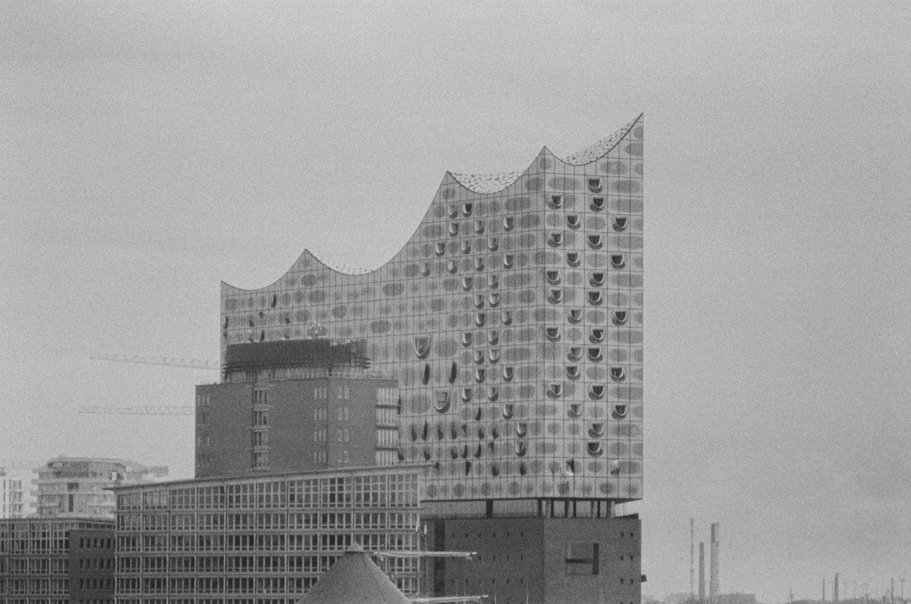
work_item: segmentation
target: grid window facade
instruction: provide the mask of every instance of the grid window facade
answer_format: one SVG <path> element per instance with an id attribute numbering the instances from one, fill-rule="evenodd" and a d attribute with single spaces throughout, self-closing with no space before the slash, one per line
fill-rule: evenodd
<path id="1" fill-rule="evenodd" d="M 396 256 L 373 272 L 337 271 L 306 251 L 279 281 L 260 290 L 243 290 L 222 284 L 221 342 L 223 354 L 234 344 L 306 339 L 318 329 L 320 336 L 339 341 L 366 339 L 372 369 L 398 378 L 399 393 L 379 393 L 380 404 L 396 405 L 400 440 L 396 451 L 400 462 L 433 464 L 427 487 L 427 500 L 531 499 L 540 498 L 631 500 L 642 498 L 643 288 L 643 123 L 641 117 L 595 145 L 561 160 L 544 148 L 524 172 L 493 175 L 447 174 L 419 228 Z M 339 392 L 318 391 L 314 397 L 338 401 Z"/>
<path id="2" fill-rule="evenodd" d="M 343 552 L 355 542 L 370 550 L 418 550 L 422 490 L 417 467 L 399 466 L 395 468 L 205 480 L 118 490 L 118 502 L 124 505 L 117 518 L 116 595 L 119 601 L 146 602 L 165 595 L 189 603 L 216 601 L 267 601 L 288 604 L 298 601 Z M 407 560 L 387 570 L 406 595 L 417 595 L 421 569 L 419 560 Z"/>

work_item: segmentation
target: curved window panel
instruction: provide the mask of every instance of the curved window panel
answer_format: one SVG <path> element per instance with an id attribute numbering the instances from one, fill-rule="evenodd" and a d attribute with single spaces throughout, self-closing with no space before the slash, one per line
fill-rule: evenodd
<path id="1" fill-rule="evenodd" d="M 490 330 L 487 335 L 488 343 L 491 345 L 497 345 L 499 341 L 498 331 L 494 330 Z"/>
<path id="2" fill-rule="evenodd" d="M 566 367 L 565 371 L 568 378 L 573 381 L 578 380 L 581 376 L 581 372 L 578 366 L 574 365 Z"/>
<path id="3" fill-rule="evenodd" d="M 588 357 L 590 361 L 597 362 L 601 362 L 603 359 L 603 353 L 601 348 L 594 347 L 588 349 Z"/>
<path id="4" fill-rule="evenodd" d="M 455 206 L 449 206 L 447 210 L 447 215 L 451 218 L 453 219 L 458 217 L 458 208 Z"/>
<path id="5" fill-rule="evenodd" d="M 566 261 L 569 266 L 574 267 L 578 267 L 581 262 L 580 254 L 577 252 L 566 252 Z"/>
<path id="6" fill-rule="evenodd" d="M 483 383 L 486 378 L 486 369 L 475 369 L 475 381 L 478 383 Z"/>
<path id="7" fill-rule="evenodd" d="M 513 323 L 513 319 L 511 311 L 503 311 L 501 315 L 501 320 L 503 324 L 508 326 Z"/>
<path id="8" fill-rule="evenodd" d="M 602 191 L 602 178 L 588 178 L 588 190 L 594 193 L 598 193 Z"/>
<path id="9" fill-rule="evenodd" d="M 582 405 L 579 403 L 570 403 L 568 410 L 568 417 L 579 418 L 582 414 Z"/>
<path id="10" fill-rule="evenodd" d="M 453 361 L 451 365 L 448 377 L 448 382 L 451 384 L 456 381 L 458 371 L 456 362 Z"/>
<path id="11" fill-rule="evenodd" d="M 545 275 L 547 282 L 551 285 L 558 285 L 561 283 L 562 279 L 559 271 L 555 270 L 546 270 Z"/>
<path id="12" fill-rule="evenodd" d="M 548 301 L 552 304 L 556 304 L 562 302 L 563 298 L 563 289 L 551 289 L 548 294 Z"/>
<path id="13" fill-rule="evenodd" d="M 561 338 L 560 327 L 545 327 L 545 334 L 547 339 L 552 342 L 558 342 Z"/>
<path id="14" fill-rule="evenodd" d="M 618 310 L 613 312 L 612 321 L 615 325 L 620 326 L 626 324 L 628 319 L 628 315 L 627 311 L 623 310 Z"/>
<path id="15" fill-rule="evenodd" d="M 627 416 L 628 408 L 626 404 L 614 404 L 612 410 L 612 417 L 615 419 L 622 419 Z"/>
<path id="16" fill-rule="evenodd" d="M 590 281 L 591 286 L 596 287 L 600 287 L 604 285 L 605 281 L 605 272 L 593 272 Z"/>
<path id="17" fill-rule="evenodd" d="M 474 258 L 474 263 L 473 263 L 476 271 L 480 271 L 484 270 L 485 264 L 484 258 L 482 257 L 478 257 Z"/>
<path id="18" fill-rule="evenodd" d="M 455 274 L 458 270 L 458 266 L 457 261 L 449 259 L 451 260 L 447 260 L 447 271 L 451 274 Z"/>
<path id="19" fill-rule="evenodd" d="M 435 252 L 437 256 L 441 256 L 445 255 L 446 247 L 445 243 L 439 242 L 435 244 Z"/>
<path id="20" fill-rule="evenodd" d="M 595 328 L 591 330 L 589 340 L 593 343 L 599 343 L 603 342 L 605 334 L 605 330 L 602 328 Z"/>
<path id="21" fill-rule="evenodd" d="M 471 401 L 473 396 L 473 388 L 462 388 L 461 400 L 466 403 Z"/>
<path id="22" fill-rule="evenodd" d="M 482 327 L 485 325 L 486 321 L 486 314 L 484 313 L 478 312 L 480 313 L 476 313 L 475 322 L 476 326 L 478 327 Z"/>
<path id="23" fill-rule="evenodd" d="M 484 364 L 485 360 L 484 352 L 481 350 L 475 350 L 473 353 L 474 362 L 479 365 Z"/>
<path id="24" fill-rule="evenodd" d="M 603 240 L 601 235 L 588 235 L 587 239 L 589 247 L 593 249 L 601 249 L 603 246 Z"/>
<path id="25" fill-rule="evenodd" d="M 513 381 L 514 375 L 514 368 L 510 366 L 504 366 L 502 372 L 504 381 L 509 382 Z"/>
<path id="26" fill-rule="evenodd" d="M 459 223 L 457 222 L 452 222 L 454 223 L 450 223 L 448 228 L 448 232 L 451 237 L 456 237 L 459 233 Z"/>
<path id="27" fill-rule="evenodd" d="M 563 241 L 563 232 L 551 232 L 548 237 L 547 242 L 551 247 L 558 247 L 562 245 Z"/>
<path id="28" fill-rule="evenodd" d="M 515 224 L 514 217 L 508 216 L 503 218 L 503 225 L 504 231 L 510 231 L 514 228 Z"/>
<path id="29" fill-rule="evenodd" d="M 462 276 L 462 289 L 465 291 L 470 291 L 473 286 L 473 277 L 469 276 Z"/>
<path id="30" fill-rule="evenodd" d="M 628 225 L 628 217 L 615 217 L 613 220 L 613 230 L 617 232 L 621 232 L 625 231 Z"/>
<path id="31" fill-rule="evenodd" d="M 460 244 L 460 248 L 463 253 L 463 254 L 467 254 L 471 253 L 472 249 L 471 241 L 467 240 L 463 240 Z"/>
<path id="32" fill-rule="evenodd" d="M 489 402 L 496 402 L 499 398 L 499 393 L 498 388 L 490 385 L 487 389 L 487 398 Z"/>
<path id="33" fill-rule="evenodd" d="M 612 267 L 616 269 L 622 269 L 626 266 L 624 254 L 612 254 L 610 257 L 610 262 Z"/>
<path id="34" fill-rule="evenodd" d="M 563 393 L 563 383 L 549 383 L 546 390 L 548 396 L 553 399 L 561 397 Z"/>
<path id="35" fill-rule="evenodd" d="M 426 359 L 430 352 L 431 348 L 431 338 L 427 336 L 416 336 L 414 339 L 414 349 L 416 354 L 419 359 Z"/>
<path id="36" fill-rule="evenodd" d="M 511 269 L 514 265 L 514 254 L 505 254 L 503 260 L 503 264 L 504 268 Z"/>
<path id="37" fill-rule="evenodd" d="M 518 457 L 524 457 L 527 453 L 527 444 L 523 441 L 519 441 L 514 444 L 514 448 L 515 452 Z"/>
<path id="38" fill-rule="evenodd" d="M 575 214 L 567 215 L 566 219 L 566 223 L 569 228 L 575 230 L 581 227 L 581 221 L 579 216 Z"/>
<path id="39" fill-rule="evenodd" d="M 439 391 L 435 393 L 434 405 L 434 409 L 438 412 L 442 413 L 447 411 L 450 406 L 449 393 L 444 391 Z"/>
<path id="40" fill-rule="evenodd" d="M 497 289 L 499 285 L 498 276 L 492 274 L 487 277 L 488 286 L 492 289 Z"/>
<path id="41" fill-rule="evenodd" d="M 461 337 L 461 341 L 463 346 L 467 347 L 472 344 L 473 336 L 472 332 L 464 332 Z"/>
<path id="42" fill-rule="evenodd" d="M 563 195 L 551 195 L 549 205 L 553 209 L 559 209 L 563 208 Z"/>
<path id="43" fill-rule="evenodd" d="M 491 308 L 495 308 L 499 306 L 500 302 L 500 293 L 489 293 L 488 300 Z"/>
<path id="44" fill-rule="evenodd" d="M 491 251 L 497 251 L 499 248 L 499 243 L 497 238 L 493 237 L 489 237 L 487 242 L 488 248 Z"/>
<path id="45" fill-rule="evenodd" d="M 569 360 L 574 361 L 579 361 L 582 357 L 582 348 L 574 346 L 570 348 L 567 356 Z"/>
<path id="46" fill-rule="evenodd" d="M 605 424 L 602 422 L 596 422 L 591 424 L 588 432 L 589 436 L 594 438 L 599 437 L 604 435 L 605 431 Z"/>
<path id="47" fill-rule="evenodd" d="M 485 304 L 485 300 L 483 294 L 475 294 L 474 297 L 474 306 L 479 309 L 484 307 Z"/>
<path id="48" fill-rule="evenodd" d="M 430 263 L 426 262 L 425 262 L 423 263 L 422 263 L 420 271 L 422 276 L 429 276 L 431 273 L 431 267 Z"/>
<path id="49" fill-rule="evenodd" d="M 603 454 L 602 443 L 598 442 L 587 442 L 587 452 L 590 456 L 594 457 L 598 457 Z"/>
<path id="50" fill-rule="evenodd" d="M 605 392 L 605 386 L 601 384 L 592 384 L 589 388 L 589 397 L 593 400 L 599 400 L 603 399 Z"/>
<path id="51" fill-rule="evenodd" d="M 492 349 L 488 351 L 488 359 L 491 364 L 497 364 L 500 359 L 500 353 L 499 349 Z"/>
<path id="52" fill-rule="evenodd" d="M 600 306 L 603 302 L 603 293 L 599 291 L 590 291 L 587 296 L 590 304 L 594 306 Z"/>
<path id="53" fill-rule="evenodd" d="M 610 370 L 611 378 L 616 382 L 621 382 L 625 380 L 625 372 L 623 367 L 611 367 Z"/>
<path id="54" fill-rule="evenodd" d="M 462 212 L 465 217 L 470 217 L 472 213 L 473 207 L 473 203 L 464 203 L 462 207 Z"/>
<path id="55" fill-rule="evenodd" d="M 568 312 L 568 319 L 569 323 L 573 324 L 577 324 L 581 322 L 583 317 L 582 309 L 570 309 Z"/>
<path id="56" fill-rule="evenodd" d="M 605 206 L 605 199 L 602 197 L 593 197 L 590 204 L 591 211 L 599 212 L 603 210 Z"/>
<path id="57" fill-rule="evenodd" d="M 505 404 L 502 411 L 502 415 L 504 419 L 512 419 L 514 412 L 514 404 Z"/>
<path id="58" fill-rule="evenodd" d="M 476 220 L 474 225 L 474 229 L 476 234 L 483 234 L 486 230 L 484 221 L 482 220 Z"/>

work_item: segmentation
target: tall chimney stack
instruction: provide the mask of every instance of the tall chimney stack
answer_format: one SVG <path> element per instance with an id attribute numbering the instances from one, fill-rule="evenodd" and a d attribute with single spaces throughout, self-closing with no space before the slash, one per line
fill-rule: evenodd
<path id="1" fill-rule="evenodd" d="M 833 596 L 833 600 L 834 604 L 839 604 L 839 573 L 835 573 L 834 578 Z"/>
<path id="2" fill-rule="evenodd" d="M 699 600 L 700 604 L 705 604 L 706 595 L 705 574 L 705 551 L 704 542 L 699 542 L 699 579 L 698 583 L 699 595 Z"/>
<path id="3" fill-rule="evenodd" d="M 718 596 L 720 592 L 719 573 L 720 560 L 719 555 L 720 527 L 720 523 L 711 523 L 710 561 L 709 596 L 709 604 L 716 604 Z"/>
<path id="4" fill-rule="evenodd" d="M 694 542 L 695 522 L 694 518 L 690 518 L 690 594 L 689 594 L 691 602 L 695 596 L 694 571 Z"/>

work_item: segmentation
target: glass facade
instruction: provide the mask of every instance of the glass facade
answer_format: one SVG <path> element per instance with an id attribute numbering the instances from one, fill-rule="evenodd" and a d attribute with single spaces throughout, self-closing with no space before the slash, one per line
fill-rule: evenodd
<path id="1" fill-rule="evenodd" d="M 228 345 L 323 337 L 335 340 L 366 339 L 372 368 L 398 378 L 402 403 L 399 418 L 399 461 L 431 463 L 427 500 L 529 499 L 540 498 L 634 500 L 642 497 L 643 267 L 643 122 L 641 116 L 606 139 L 562 160 L 545 148 L 524 172 L 490 175 L 447 174 L 416 232 L 395 257 L 374 271 L 335 270 L 306 250 L 281 280 L 259 290 L 242 290 L 223 283 L 220 320 L 223 361 Z"/>
<path id="2" fill-rule="evenodd" d="M 114 527 L 111 521 L 76 519 L 29 518 L 0 520 L 0 604 L 66 604 L 70 602 L 70 564 L 71 546 L 79 547 L 71 543 L 71 533 L 78 531 L 82 533 L 84 538 L 93 530 L 97 536 L 107 534 Z M 109 569 L 108 575 L 112 576 L 113 571 Z M 112 551 L 112 544 L 106 549 Z"/>
<path id="3" fill-rule="evenodd" d="M 352 543 L 359 543 L 368 551 L 418 549 L 421 512 L 420 468 L 402 466 L 394 468 L 359 469 L 311 474 L 290 474 L 228 479 L 212 479 L 122 488 L 117 491 L 116 601 L 136 604 L 153 602 L 249 604 L 297 602 Z M 397 559 L 385 570 L 405 594 L 416 595 L 419 587 L 420 559 Z"/>

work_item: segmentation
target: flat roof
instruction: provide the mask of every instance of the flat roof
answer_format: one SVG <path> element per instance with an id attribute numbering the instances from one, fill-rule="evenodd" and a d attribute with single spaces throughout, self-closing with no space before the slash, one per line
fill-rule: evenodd
<path id="1" fill-rule="evenodd" d="M 117 492 L 136 490 L 158 489 L 164 487 L 198 485 L 242 481 L 255 481 L 278 478 L 295 478 L 322 477 L 335 475 L 415 473 L 433 467 L 429 462 L 419 464 L 405 464 L 390 466 L 362 466 L 343 468 L 335 468 L 303 472 L 294 470 L 280 471 L 257 474 L 239 474 L 226 476 L 197 478 L 112 487 L 110 490 Z"/>

